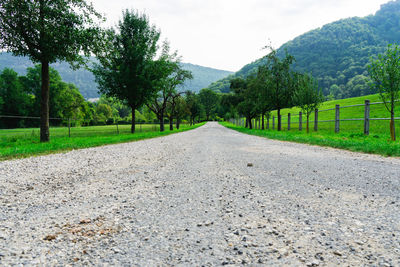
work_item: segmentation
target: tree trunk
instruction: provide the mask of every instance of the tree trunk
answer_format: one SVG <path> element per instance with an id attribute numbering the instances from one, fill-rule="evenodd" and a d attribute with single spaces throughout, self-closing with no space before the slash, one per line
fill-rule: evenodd
<path id="1" fill-rule="evenodd" d="M 307 118 L 306 127 L 306 131 L 308 135 L 309 132 L 309 119 L 310 113 L 307 113 Z"/>
<path id="2" fill-rule="evenodd" d="M 132 109 L 132 117 L 131 128 L 131 132 L 132 134 L 135 133 L 136 127 L 135 128 L 136 124 L 135 115 L 135 109 L 136 111 L 135 107 L 131 107 Z"/>
<path id="3" fill-rule="evenodd" d="M 206 120 L 209 121 L 209 114 L 206 114 Z"/>
<path id="4" fill-rule="evenodd" d="M 49 76 L 49 62 L 47 61 L 42 61 L 41 72 L 41 78 L 42 82 L 41 91 L 41 109 L 40 130 L 40 141 L 43 142 L 49 142 L 50 140 L 49 127 L 49 89 L 50 85 Z"/>
<path id="5" fill-rule="evenodd" d="M 391 118 L 390 127 L 391 137 L 392 141 L 396 141 L 395 125 L 394 114 L 395 116 L 394 111 L 393 111 L 392 111 L 391 114 Z M 393 107 L 392 109 L 393 110 Z"/>
<path id="6" fill-rule="evenodd" d="M 249 123 L 249 129 L 253 129 L 252 122 L 252 118 L 250 118 L 248 119 Z"/>
<path id="7" fill-rule="evenodd" d="M 176 119 L 176 129 L 179 130 L 180 126 L 180 120 L 178 116 Z"/>
<path id="8" fill-rule="evenodd" d="M 160 112 L 159 118 L 160 124 L 160 132 L 163 132 L 165 130 L 164 125 L 164 112 Z"/>
<path id="9" fill-rule="evenodd" d="M 263 113 L 262 116 L 262 130 L 265 130 L 265 121 L 264 123 L 265 117 L 265 113 Z"/>
<path id="10" fill-rule="evenodd" d="M 281 114 L 280 116 L 281 112 L 281 109 L 276 110 L 278 111 L 278 115 L 277 113 L 278 119 L 278 131 L 281 131 L 282 130 L 281 119 Z"/>
<path id="11" fill-rule="evenodd" d="M 169 117 L 170 131 L 173 131 L 173 117 Z"/>
<path id="12" fill-rule="evenodd" d="M 248 128 L 249 126 L 249 122 L 247 116 L 246 119 L 246 123 L 245 128 Z"/>

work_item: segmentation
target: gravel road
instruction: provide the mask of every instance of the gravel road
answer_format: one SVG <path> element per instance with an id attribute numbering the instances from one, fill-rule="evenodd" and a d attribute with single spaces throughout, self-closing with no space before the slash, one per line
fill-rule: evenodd
<path id="1" fill-rule="evenodd" d="M 150 140 L 74 151 L 55 155 L 0 162 L 0 265 L 112 265 L 135 266 L 218 266 L 223 265 L 280 266 L 400 266 L 400 159 L 361 154 L 326 148 L 270 140 L 238 133 L 214 123 L 209 123 L 202 127 L 191 131 Z"/>

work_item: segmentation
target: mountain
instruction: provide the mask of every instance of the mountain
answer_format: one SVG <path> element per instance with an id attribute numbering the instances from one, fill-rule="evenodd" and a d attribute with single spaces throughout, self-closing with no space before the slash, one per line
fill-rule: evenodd
<path id="1" fill-rule="evenodd" d="M 331 98 L 345 98 L 363 95 L 372 93 L 368 85 L 367 68 L 371 56 L 384 52 L 388 43 L 400 43 L 400 0 L 396 0 L 383 5 L 376 14 L 361 18 L 356 17 L 340 20 L 308 32 L 281 46 L 278 50 L 278 55 L 282 56 L 286 50 L 297 59 L 293 69 L 302 72 L 308 72 L 318 79 L 320 86 L 323 90 L 325 95 L 330 95 Z M 258 67 L 266 62 L 266 58 L 262 58 L 245 66 L 238 72 L 228 77 L 211 84 L 208 88 L 222 92 L 229 92 L 230 79 L 234 77 L 243 77 L 256 72 Z"/>
<path id="2" fill-rule="evenodd" d="M 75 71 L 71 69 L 67 63 L 63 62 L 52 64 L 51 67 L 55 68 L 60 74 L 64 81 L 75 84 L 86 99 L 99 97 L 97 86 L 92 73 L 83 68 Z M 231 74 L 232 72 L 214 69 L 186 63 L 182 63 L 184 69 L 192 71 L 194 78 L 186 83 L 180 90 L 189 90 L 197 92 L 214 82 Z M 32 61 L 25 57 L 15 57 L 8 53 L 0 53 L 0 71 L 7 67 L 13 69 L 21 75 L 25 75 L 27 67 L 33 67 Z"/>

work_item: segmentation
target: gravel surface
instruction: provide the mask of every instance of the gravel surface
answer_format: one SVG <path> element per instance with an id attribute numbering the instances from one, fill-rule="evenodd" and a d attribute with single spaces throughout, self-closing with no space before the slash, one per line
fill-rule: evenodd
<path id="1" fill-rule="evenodd" d="M 76 265 L 179 266 L 262 265 L 321 266 L 400 266 L 400 160 L 319 147 L 270 140 L 238 133 L 212 122 L 202 127 L 191 131 L 150 140 L 74 151 L 62 154 L 0 162 L 0 265 Z"/>

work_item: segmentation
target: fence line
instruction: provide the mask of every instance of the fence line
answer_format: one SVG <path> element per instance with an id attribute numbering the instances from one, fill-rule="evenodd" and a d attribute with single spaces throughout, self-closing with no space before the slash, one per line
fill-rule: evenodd
<path id="1" fill-rule="evenodd" d="M 370 121 L 387 121 L 392 119 L 390 118 L 370 118 L 370 105 L 386 104 L 383 102 L 376 102 L 372 103 L 366 99 L 364 104 L 360 104 L 345 106 L 336 105 L 335 108 L 320 110 L 316 109 L 314 112 L 314 120 L 309 122 L 314 124 L 314 131 L 318 131 L 319 123 L 335 122 L 335 132 L 339 133 L 341 129 L 340 122 L 357 121 L 364 121 L 364 134 L 369 136 L 370 130 Z M 364 118 L 340 118 L 341 113 L 340 109 L 351 108 L 353 107 L 364 107 Z M 299 117 L 298 126 L 299 131 L 303 131 L 303 115 L 304 115 L 301 111 L 297 114 L 287 113 L 287 129 L 289 132 L 292 128 L 293 118 Z M 319 120 L 319 113 L 327 111 L 335 111 L 334 120 Z M 230 120 L 230 122 L 235 124 L 239 126 L 245 126 L 245 119 L 237 119 L 235 120 Z M 254 128 L 257 129 L 257 121 L 258 123 L 258 129 L 261 129 L 260 124 L 260 119 L 254 119 Z M 272 115 L 272 129 L 275 129 L 275 121 L 276 117 Z M 270 125 L 270 119 L 271 118 L 267 117 L 266 129 L 269 129 Z M 395 117 L 394 120 L 400 120 L 400 117 Z M 282 114 L 280 117 L 282 123 Z M 400 100 L 395 101 L 400 103 Z"/>

